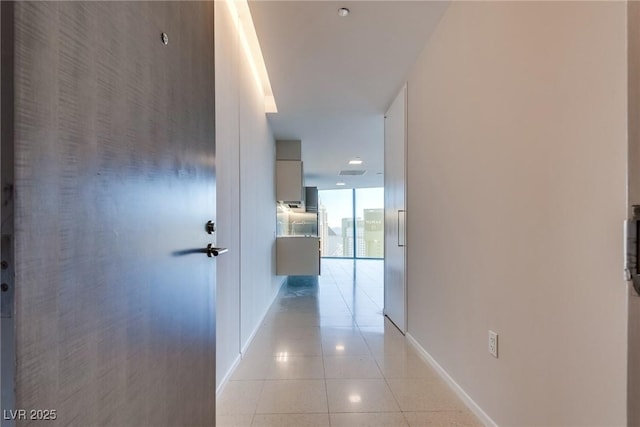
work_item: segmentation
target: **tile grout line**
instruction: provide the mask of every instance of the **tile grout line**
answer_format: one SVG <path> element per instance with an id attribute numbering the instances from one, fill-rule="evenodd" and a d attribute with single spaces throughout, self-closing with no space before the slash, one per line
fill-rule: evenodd
<path id="1" fill-rule="evenodd" d="M 355 319 L 356 315 L 347 303 L 347 306 L 352 314 L 354 322 L 356 325 L 358 331 L 358 335 L 364 342 L 369 352 L 368 356 L 372 358 L 383 379 L 385 384 L 389 390 L 397 406 L 399 411 L 391 411 L 388 413 L 400 413 L 407 426 L 409 426 L 409 423 L 404 414 L 398 400 L 390 386 L 387 380 L 387 378 L 380 366 L 369 343 L 366 339 L 359 324 Z M 363 291 L 368 298 L 373 302 L 375 306 L 379 308 L 378 306 L 371 298 L 367 293 Z M 342 296 L 346 303 L 344 296 L 340 287 L 338 287 Z M 352 285 L 357 288 L 357 282 Z M 383 317 L 383 329 L 384 327 L 384 314 Z M 356 268 L 354 260 L 354 269 Z M 383 333 L 384 335 L 384 328 Z"/>
<path id="2" fill-rule="evenodd" d="M 409 427 L 409 422 L 405 415 L 403 410 L 397 397 L 388 381 L 388 378 L 381 366 L 378 360 L 373 353 L 368 341 L 364 338 L 366 344 L 370 351 L 377 366 L 390 392 L 394 399 L 403 418 Z M 384 341 L 383 344 L 383 348 L 382 350 L 384 358 Z M 384 331 L 383 336 L 384 338 Z M 384 324 L 383 327 L 384 329 Z"/>
<path id="3" fill-rule="evenodd" d="M 262 396 L 264 392 L 266 381 L 262 379 L 261 384 L 261 388 L 258 399 L 255 406 L 252 417 L 251 421 L 251 425 L 252 427 L 257 414 L 257 410 L 262 398 Z"/>
<path id="4" fill-rule="evenodd" d="M 328 385 L 327 382 L 325 362 L 324 345 L 322 338 L 322 326 L 320 326 L 320 336 L 321 352 L 323 371 L 323 377 L 325 388 L 325 393 L 327 408 L 327 414 L 329 427 L 331 427 L 331 415 L 329 407 Z"/>
<path id="5" fill-rule="evenodd" d="M 364 336 L 362 328 L 355 318 L 356 310 L 348 304 L 345 297 L 345 293 L 339 283 L 347 282 L 353 279 L 346 276 L 340 281 L 335 280 L 334 272 L 330 269 L 326 269 L 331 279 L 327 281 L 326 285 L 331 287 L 341 299 L 351 317 L 348 325 L 343 326 L 354 332 L 357 327 L 357 334 L 353 337 L 358 337 L 363 340 L 367 351 L 366 358 L 373 358 L 376 367 L 380 372 L 381 376 L 385 379 L 385 384 L 389 387 L 386 377 L 382 374 L 379 363 L 372 350 L 371 346 Z M 276 415 L 281 413 L 278 412 L 259 414 L 257 410 L 264 396 L 266 385 L 272 381 L 293 381 L 305 378 L 267 378 L 269 373 L 262 374 L 260 391 L 256 405 L 251 415 L 251 422 L 252 426 L 257 420 L 257 417 L 261 415 Z M 322 360 L 323 378 L 325 387 L 326 407 L 326 411 L 321 413 L 327 413 L 329 426 L 332 426 L 331 413 L 329 405 L 328 386 L 328 381 L 326 369 L 326 357 L 332 354 L 325 354 L 326 343 L 322 339 L 322 333 L 323 327 L 321 323 L 317 327 L 320 334 L 320 347 Z M 298 309 L 293 306 L 286 308 L 270 319 L 271 324 L 277 325 L 277 317 L 288 312 L 293 312 L 297 313 Z M 304 315 L 308 315 L 312 314 L 309 309 L 304 308 L 299 312 Z M 365 292 L 362 296 L 366 297 L 377 306 L 369 294 Z M 305 358 L 310 358 L 314 355 L 306 354 L 302 354 L 298 357 Z M 339 413 L 350 414 L 358 414 L 361 412 L 344 411 Z M 284 293 L 281 293 L 276 301 L 282 301 Z M 277 357 L 272 354 L 268 359 L 272 361 Z M 281 414 L 297 414 L 297 412 L 284 412 Z M 356 282 L 352 284 L 355 289 L 359 288 Z M 390 413 L 398 413 L 398 411 L 384 411 Z M 262 326 L 266 326 L 269 321 L 265 321 Z M 343 327 L 339 324 L 335 326 L 339 329 Z M 375 325 L 364 325 L 372 328 Z M 393 393 L 394 399 L 397 404 L 397 400 Z M 404 421 L 407 422 L 406 417 L 403 416 Z M 318 294 L 314 295 L 317 301 Z M 354 354 L 354 358 L 360 354 Z M 332 329 L 331 325 L 326 328 Z"/>

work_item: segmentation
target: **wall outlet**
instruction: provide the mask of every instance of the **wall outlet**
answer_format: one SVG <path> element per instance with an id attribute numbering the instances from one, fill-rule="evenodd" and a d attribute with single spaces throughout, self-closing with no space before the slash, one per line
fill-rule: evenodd
<path id="1" fill-rule="evenodd" d="M 489 354 L 490 354 L 496 358 L 498 358 L 498 335 L 496 332 L 489 330 L 488 339 L 488 348 Z"/>

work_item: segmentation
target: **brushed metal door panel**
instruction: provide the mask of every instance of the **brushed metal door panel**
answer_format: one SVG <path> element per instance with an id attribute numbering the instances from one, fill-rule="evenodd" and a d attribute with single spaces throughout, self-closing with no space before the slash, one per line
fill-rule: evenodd
<path id="1" fill-rule="evenodd" d="M 15 33 L 14 81 L 15 149 L 16 407 L 57 410 L 57 419 L 45 425 L 106 426 L 202 426 L 215 424 L 215 261 L 200 251 L 214 240 L 204 230 L 204 224 L 215 216 L 214 65 L 213 2 L 16 2 L 14 11 Z M 162 44 L 161 33 L 168 33 L 168 45 Z M 27 419 L 17 425 L 41 424 Z"/>

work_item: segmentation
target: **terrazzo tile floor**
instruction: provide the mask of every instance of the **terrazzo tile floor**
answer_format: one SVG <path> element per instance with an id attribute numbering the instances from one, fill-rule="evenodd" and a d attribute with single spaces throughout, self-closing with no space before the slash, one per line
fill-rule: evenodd
<path id="1" fill-rule="evenodd" d="M 438 375 L 419 355 L 400 332 L 382 315 L 383 299 L 383 260 L 357 260 L 323 259 L 321 277 L 290 277 L 270 309 L 246 354 L 217 400 L 217 427 L 275 426 L 279 427 L 370 426 L 391 427 L 444 426 L 473 427 L 482 425 Z"/>

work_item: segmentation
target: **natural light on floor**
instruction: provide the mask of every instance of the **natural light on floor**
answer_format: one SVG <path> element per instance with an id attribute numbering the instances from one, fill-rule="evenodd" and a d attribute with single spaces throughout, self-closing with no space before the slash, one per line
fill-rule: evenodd
<path id="1" fill-rule="evenodd" d="M 269 311 L 248 351 L 218 398 L 217 426 L 374 426 L 481 426 L 479 422 L 441 379 L 418 354 L 405 338 L 382 314 L 383 300 L 383 260 L 323 259 L 321 277 L 291 276 Z"/>

